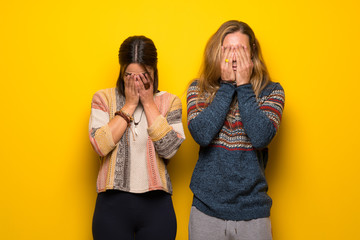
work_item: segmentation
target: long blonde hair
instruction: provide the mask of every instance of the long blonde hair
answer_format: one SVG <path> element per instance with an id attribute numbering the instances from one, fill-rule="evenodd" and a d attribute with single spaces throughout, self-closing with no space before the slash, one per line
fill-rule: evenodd
<path id="1" fill-rule="evenodd" d="M 252 74 L 250 78 L 250 82 L 257 97 L 271 80 L 264 61 L 262 55 L 259 43 L 257 40 L 253 31 L 246 23 L 234 20 L 230 20 L 222 24 L 215 34 L 211 36 L 207 43 L 204 54 L 204 60 L 200 74 L 199 82 L 200 92 L 199 97 L 205 97 L 207 102 L 211 102 L 220 86 L 219 80 L 221 76 L 220 62 L 221 58 L 221 47 L 226 36 L 231 33 L 240 32 L 248 36 L 251 50 L 252 59 L 254 66 Z"/>

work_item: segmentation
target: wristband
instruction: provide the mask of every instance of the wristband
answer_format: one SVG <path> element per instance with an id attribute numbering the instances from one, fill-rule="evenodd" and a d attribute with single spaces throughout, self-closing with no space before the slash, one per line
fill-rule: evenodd
<path id="1" fill-rule="evenodd" d="M 121 110 L 115 112 L 115 116 L 119 116 L 122 117 L 127 123 L 129 127 L 130 124 L 133 120 L 132 116 L 131 116 L 127 113 Z"/>

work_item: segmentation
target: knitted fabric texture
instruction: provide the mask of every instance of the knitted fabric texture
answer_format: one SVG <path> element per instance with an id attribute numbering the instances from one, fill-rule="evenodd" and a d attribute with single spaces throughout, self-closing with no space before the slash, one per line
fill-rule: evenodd
<path id="1" fill-rule="evenodd" d="M 119 94 L 116 88 L 111 88 L 96 92 L 93 97 L 91 107 L 91 113 L 89 125 L 89 133 L 90 141 L 94 149 L 100 155 L 100 167 L 97 180 L 97 192 L 102 192 L 108 189 L 115 189 L 129 192 L 140 193 L 155 190 L 162 190 L 172 194 L 172 188 L 170 180 L 166 167 L 167 162 L 177 151 L 185 137 L 181 120 L 182 108 L 180 99 L 174 95 L 166 92 L 162 92 L 155 94 L 154 99 L 160 113 L 151 126 L 147 126 L 146 116 L 142 119 L 143 129 L 141 128 L 136 140 L 130 135 L 132 130 L 128 127 L 118 143 L 113 142 L 112 134 L 107 123 L 115 117 L 115 112 L 121 109 L 125 103 L 125 97 Z M 139 159 L 139 154 L 132 158 L 132 148 L 137 149 L 141 148 L 145 149 L 141 159 Z M 141 176 L 133 176 L 132 173 L 141 173 L 146 173 Z M 141 146 L 134 146 L 140 142 Z"/>
<path id="2" fill-rule="evenodd" d="M 279 127 L 285 100 L 284 91 L 279 83 L 271 83 L 256 97 L 251 84 L 242 85 L 237 87 L 229 83 L 222 83 L 211 103 L 206 103 L 203 98 L 199 98 L 199 92 L 198 81 L 193 81 L 188 90 L 187 100 L 188 128 L 193 138 L 200 146 L 199 157 L 192 176 L 190 187 L 194 195 L 193 205 L 205 214 L 226 220 L 248 220 L 270 216 L 270 209 L 273 201 L 267 194 L 268 186 L 265 176 L 265 169 L 268 158 L 268 151 L 267 146 L 276 134 Z"/>

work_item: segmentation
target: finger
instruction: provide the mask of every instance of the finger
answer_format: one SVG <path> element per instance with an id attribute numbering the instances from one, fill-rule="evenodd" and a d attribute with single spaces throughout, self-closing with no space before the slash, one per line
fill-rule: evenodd
<path id="1" fill-rule="evenodd" d="M 226 59 L 228 59 L 227 63 L 231 63 L 229 64 L 227 64 L 231 66 L 232 62 L 230 61 L 232 61 L 233 51 L 233 47 L 231 46 L 232 47 L 228 47 L 228 53 L 227 51 Z"/>
<path id="2" fill-rule="evenodd" d="M 239 66 L 240 62 L 239 55 L 238 47 L 237 45 L 234 49 L 234 55 L 233 59 L 235 59 L 232 61 L 235 61 L 237 66 Z"/>
<path id="3" fill-rule="evenodd" d="M 231 47 L 231 56 L 229 57 L 230 59 L 230 63 L 228 68 L 232 71 L 232 66 L 234 61 L 237 61 L 236 56 L 236 49 L 235 47 Z"/>
<path id="4" fill-rule="evenodd" d="M 225 47 L 224 57 L 222 61 L 223 69 L 226 71 L 228 71 L 230 65 L 231 67 L 231 64 L 229 64 L 231 60 L 230 58 L 231 56 L 231 47 L 229 46 L 227 47 Z"/>
<path id="5" fill-rule="evenodd" d="M 250 62 L 251 60 L 251 55 L 250 50 L 246 45 L 244 48 L 247 60 Z"/>
<path id="6" fill-rule="evenodd" d="M 251 57 L 250 49 L 246 46 L 244 46 L 244 51 L 247 65 L 250 71 L 251 74 L 254 65 Z"/>
<path id="7" fill-rule="evenodd" d="M 243 52 L 242 50 L 243 57 L 246 63 L 249 63 L 249 58 L 247 52 L 248 51 L 246 46 L 243 46 Z"/>
<path id="8" fill-rule="evenodd" d="M 145 89 L 149 89 L 151 85 L 153 82 L 152 78 L 151 77 L 148 73 L 143 74 L 145 75 L 141 75 L 144 85 Z"/>
<path id="9" fill-rule="evenodd" d="M 235 70 L 238 74 L 241 69 L 242 64 L 241 59 L 240 53 L 239 51 L 239 47 L 238 45 L 235 49 L 234 55 L 236 63 L 236 70 Z"/>
<path id="10" fill-rule="evenodd" d="M 224 56 L 225 54 L 225 47 L 223 46 L 221 46 L 221 53 L 220 57 L 221 61 L 225 60 Z"/>
<path id="11" fill-rule="evenodd" d="M 243 64 L 243 60 L 241 56 L 241 52 L 240 51 L 241 47 L 239 44 L 236 48 L 235 53 L 237 61 L 237 66 L 238 66 L 237 70 L 240 70 L 240 68 Z"/>
<path id="12" fill-rule="evenodd" d="M 239 46 L 239 51 L 238 51 L 240 63 L 240 66 L 243 67 L 246 65 L 247 61 L 246 62 L 246 57 L 245 55 L 243 46 Z"/>
<path id="13" fill-rule="evenodd" d="M 132 82 L 131 75 L 129 75 L 126 80 L 125 83 L 125 87 L 128 92 L 128 93 L 132 94 Z"/>
<path id="14" fill-rule="evenodd" d="M 128 77 L 124 77 L 124 87 L 127 88 L 128 86 L 128 80 L 129 82 Z"/>
<path id="15" fill-rule="evenodd" d="M 143 73 L 145 74 L 139 74 L 139 77 L 143 83 L 145 86 L 145 84 L 150 82 L 149 77 L 147 73 Z"/>
<path id="16" fill-rule="evenodd" d="M 142 82 L 141 86 L 142 84 L 142 89 L 145 90 L 149 90 L 150 86 L 150 82 L 147 78 L 143 77 L 142 78 Z"/>
<path id="17" fill-rule="evenodd" d="M 140 80 L 140 78 L 139 80 L 137 73 L 135 76 L 135 73 L 133 77 L 134 79 L 134 84 L 138 84 Z"/>
<path id="18" fill-rule="evenodd" d="M 125 74 L 123 80 L 124 78 L 124 84 L 126 88 L 129 84 L 130 75 Z"/>
<path id="19" fill-rule="evenodd" d="M 147 77 L 143 74 L 139 74 L 138 77 L 145 89 L 146 90 L 150 87 L 150 83 Z"/>
<path id="20" fill-rule="evenodd" d="M 141 85 L 139 80 L 138 82 L 137 78 L 134 82 L 134 90 L 136 94 L 138 94 L 141 88 L 142 83 Z"/>
<path id="21" fill-rule="evenodd" d="M 226 47 L 225 45 L 224 50 L 224 52 L 222 60 L 222 64 L 223 63 L 227 64 L 229 60 L 229 54 L 231 51 L 230 47 Z"/>
<path id="22" fill-rule="evenodd" d="M 138 92 L 137 86 L 138 84 L 138 80 L 136 76 L 136 74 L 132 74 L 131 85 L 132 93 L 135 94 Z"/>
<path id="23" fill-rule="evenodd" d="M 130 87 L 131 81 L 131 75 L 127 75 L 124 80 L 125 80 L 125 87 L 128 88 Z"/>

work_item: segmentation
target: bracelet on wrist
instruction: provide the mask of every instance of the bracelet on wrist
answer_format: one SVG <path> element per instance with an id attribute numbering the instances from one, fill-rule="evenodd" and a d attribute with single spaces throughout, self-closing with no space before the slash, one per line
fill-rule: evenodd
<path id="1" fill-rule="evenodd" d="M 124 110 L 120 110 L 115 112 L 115 116 L 119 116 L 123 118 L 127 123 L 128 127 L 133 120 L 133 117 L 129 114 L 123 111 Z"/>

